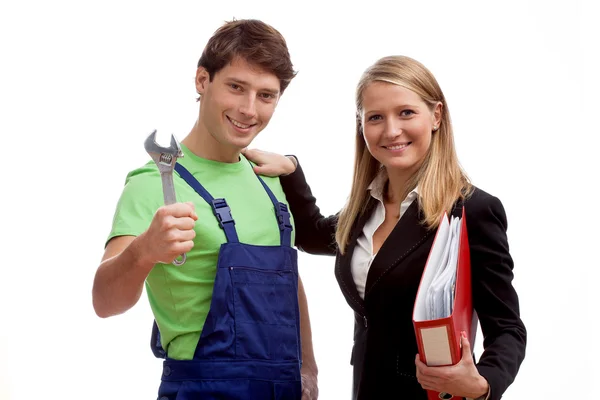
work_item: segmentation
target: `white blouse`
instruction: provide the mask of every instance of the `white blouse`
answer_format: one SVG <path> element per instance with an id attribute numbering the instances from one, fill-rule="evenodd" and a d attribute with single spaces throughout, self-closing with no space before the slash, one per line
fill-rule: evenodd
<path id="1" fill-rule="evenodd" d="M 373 260 L 377 256 L 373 252 L 373 235 L 385 220 L 386 213 L 383 198 L 383 190 L 388 179 L 386 170 L 382 168 L 377 176 L 371 183 L 367 189 L 372 197 L 378 200 L 377 206 L 370 217 L 365 224 L 362 233 L 359 237 L 351 261 L 351 272 L 359 294 L 362 299 L 364 299 L 365 288 L 368 272 Z M 409 193 L 400 206 L 399 220 L 418 195 L 418 188 L 416 188 Z"/>

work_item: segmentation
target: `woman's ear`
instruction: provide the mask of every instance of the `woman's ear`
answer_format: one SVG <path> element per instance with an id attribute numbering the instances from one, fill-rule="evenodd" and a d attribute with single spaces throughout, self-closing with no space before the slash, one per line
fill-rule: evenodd
<path id="1" fill-rule="evenodd" d="M 433 124 L 435 128 L 434 131 L 436 131 L 440 126 L 442 118 L 443 107 L 443 103 L 441 102 L 437 102 L 433 111 Z"/>

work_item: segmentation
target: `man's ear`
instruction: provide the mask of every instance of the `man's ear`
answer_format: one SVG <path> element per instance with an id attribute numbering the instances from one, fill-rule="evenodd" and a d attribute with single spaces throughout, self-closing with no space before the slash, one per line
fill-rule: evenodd
<path id="1" fill-rule="evenodd" d="M 202 67 L 198 67 L 196 74 L 195 81 L 196 90 L 199 95 L 205 94 L 204 93 L 210 79 L 210 77 L 208 72 L 204 67 L 200 66 Z"/>

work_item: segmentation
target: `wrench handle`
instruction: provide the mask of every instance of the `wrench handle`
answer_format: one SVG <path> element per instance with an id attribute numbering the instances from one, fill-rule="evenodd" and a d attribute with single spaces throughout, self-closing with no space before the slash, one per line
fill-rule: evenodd
<path id="1" fill-rule="evenodd" d="M 164 201 L 165 205 L 175 204 L 176 200 L 176 195 L 174 187 L 173 174 L 172 170 L 167 172 L 161 172 L 161 176 L 163 191 Z M 181 256 L 173 260 L 172 264 L 176 266 L 180 266 L 184 264 L 186 260 L 186 255 L 184 252 Z"/>
<path id="2" fill-rule="evenodd" d="M 174 186 L 172 171 L 167 172 L 161 172 L 162 185 L 163 189 L 164 203 L 165 205 L 169 205 L 173 204 L 177 201 Z"/>

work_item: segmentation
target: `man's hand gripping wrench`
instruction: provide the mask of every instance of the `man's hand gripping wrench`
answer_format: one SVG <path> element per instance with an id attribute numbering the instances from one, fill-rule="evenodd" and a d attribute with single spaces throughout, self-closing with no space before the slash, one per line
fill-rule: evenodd
<path id="1" fill-rule="evenodd" d="M 161 176 L 164 200 L 165 205 L 169 205 L 176 202 L 176 197 L 173 180 L 173 171 L 177 158 L 183 158 L 183 153 L 175 137 L 171 134 L 170 147 L 165 147 L 159 146 L 156 142 L 156 130 L 154 130 L 145 141 L 144 145 L 145 149 L 157 165 Z M 186 254 L 181 254 L 181 259 L 176 258 L 172 262 L 174 265 L 179 266 L 184 264 L 186 260 Z"/>

